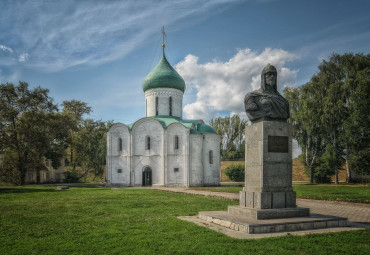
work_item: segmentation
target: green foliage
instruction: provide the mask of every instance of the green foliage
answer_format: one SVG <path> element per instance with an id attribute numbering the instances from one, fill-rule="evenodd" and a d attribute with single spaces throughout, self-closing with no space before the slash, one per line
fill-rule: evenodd
<path id="1" fill-rule="evenodd" d="M 314 178 L 316 183 L 330 183 L 331 181 L 331 176 L 334 175 L 334 169 L 340 169 L 341 165 L 344 163 L 343 160 L 338 160 L 336 154 L 337 153 L 335 149 L 331 144 L 327 144 L 325 151 L 322 156 L 318 159 L 318 163 L 316 167 L 315 166 Z"/>
<path id="2" fill-rule="evenodd" d="M 245 126 L 247 125 L 247 121 L 242 119 L 237 115 L 234 115 L 230 117 L 221 117 L 214 119 L 210 119 L 210 124 L 217 132 L 220 136 L 221 140 L 221 154 L 222 160 L 229 160 L 233 161 L 240 160 L 244 160 L 245 154 Z"/>
<path id="3" fill-rule="evenodd" d="M 104 169 L 106 157 L 106 133 L 110 124 L 100 121 L 95 121 L 91 119 L 85 119 L 81 124 L 75 135 L 74 148 L 76 152 L 75 157 L 75 161 L 83 170 L 83 175 L 86 181 L 87 173 L 92 172 L 95 177 L 102 176 L 104 172 Z"/>
<path id="4" fill-rule="evenodd" d="M 27 172 L 36 172 L 38 177 L 36 182 L 40 183 L 40 172 L 47 169 L 45 165 L 45 159 L 50 159 L 54 168 L 58 168 L 61 164 L 61 159 L 67 156 L 73 168 L 71 172 L 66 173 L 67 181 L 76 182 L 80 177 L 76 171 L 77 166 L 84 169 L 85 177 L 90 171 L 96 176 L 101 176 L 104 171 L 106 148 L 106 141 L 105 134 L 109 123 L 88 119 L 84 119 L 84 115 L 91 113 L 91 108 L 85 103 L 77 100 L 63 101 L 63 111 L 59 114 L 57 106 L 48 95 L 48 90 L 40 88 L 30 89 L 27 83 L 21 81 L 18 86 L 8 83 L 0 85 L 0 154 L 2 158 L 0 162 L 0 181 L 10 182 L 16 184 L 24 184 Z"/>
<path id="5" fill-rule="evenodd" d="M 48 90 L 37 87 L 31 90 L 26 82 L 19 82 L 18 87 L 11 83 L 0 84 L 0 153 L 3 154 L 3 159 L 0 165 L 0 178 L 4 181 L 20 184 L 24 184 L 25 180 L 26 172 L 36 172 L 39 180 L 41 171 L 46 169 L 44 162 L 46 156 L 50 154 L 61 156 L 67 134 L 64 128 L 64 119 L 57 111 L 57 107 L 48 95 Z"/>
<path id="6" fill-rule="evenodd" d="M 365 69 L 357 73 L 356 81 L 354 81 L 357 85 L 351 94 L 349 100 L 350 104 L 349 109 L 349 116 L 344 125 L 345 134 L 344 135 L 343 140 L 346 146 L 348 152 L 349 164 L 350 169 L 359 174 L 370 174 L 370 148 L 369 144 L 370 138 L 370 106 L 369 102 L 370 94 L 370 69 Z"/>
<path id="7" fill-rule="evenodd" d="M 342 55 L 333 54 L 329 61 L 323 60 L 319 67 L 319 72 L 313 76 L 308 83 L 299 88 L 288 88 L 284 90 L 284 94 L 290 104 L 291 116 L 290 121 L 293 127 L 293 136 L 298 142 L 302 149 L 305 159 L 305 165 L 309 168 L 312 184 L 315 175 L 316 181 L 327 181 L 327 175 L 333 172 L 336 177 L 336 183 L 338 183 L 338 170 L 346 159 L 351 170 L 360 173 L 370 173 L 369 151 L 370 131 L 369 105 L 368 100 L 370 96 L 370 79 L 369 75 L 370 55 L 346 53 Z M 351 181 L 349 175 L 347 181 Z"/>
<path id="8" fill-rule="evenodd" d="M 83 122 L 83 116 L 91 112 L 91 107 L 88 106 L 87 103 L 76 100 L 71 100 L 69 101 L 63 101 L 62 105 L 63 107 L 62 114 L 71 120 L 71 121 L 67 127 L 69 135 L 67 143 L 68 143 L 67 155 L 69 163 L 73 166 L 74 170 L 78 164 L 75 159 L 76 147 L 75 141 L 77 133 Z"/>
<path id="9" fill-rule="evenodd" d="M 65 171 L 64 176 L 65 174 L 65 178 L 64 181 L 67 183 L 78 183 L 80 180 L 79 174 L 76 169 L 73 169 L 69 171 Z"/>
<path id="10" fill-rule="evenodd" d="M 225 173 L 229 179 L 233 181 L 240 182 L 244 181 L 245 177 L 245 172 L 244 165 L 240 164 L 232 164 L 225 169 Z"/>
<path id="11" fill-rule="evenodd" d="M 370 248 L 368 242 L 370 235 L 370 230 L 348 231 L 335 233 L 299 236 L 287 235 L 279 237 L 244 240 L 232 238 L 201 226 L 178 219 L 177 216 L 195 215 L 200 211 L 207 211 L 226 210 L 228 205 L 236 205 L 238 201 L 233 201 L 144 189 L 97 189 L 75 188 L 65 191 L 56 191 L 54 187 L 26 187 L 24 188 L 0 189 L 0 206 L 1 210 L 0 225 L 0 254 L 303 254 L 340 254 L 370 254 Z"/>

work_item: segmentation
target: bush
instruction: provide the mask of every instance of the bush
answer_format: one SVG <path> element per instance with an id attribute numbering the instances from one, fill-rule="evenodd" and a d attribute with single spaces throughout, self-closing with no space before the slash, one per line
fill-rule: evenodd
<path id="1" fill-rule="evenodd" d="M 233 181 L 240 182 L 244 181 L 245 175 L 244 165 L 238 164 L 232 164 L 225 169 L 225 173 L 229 179 Z"/>
<path id="2" fill-rule="evenodd" d="M 67 183 L 77 183 L 79 182 L 79 178 L 78 173 L 76 170 L 70 170 L 72 171 L 67 171 L 63 174 L 65 174 L 65 180 L 63 180 Z"/>

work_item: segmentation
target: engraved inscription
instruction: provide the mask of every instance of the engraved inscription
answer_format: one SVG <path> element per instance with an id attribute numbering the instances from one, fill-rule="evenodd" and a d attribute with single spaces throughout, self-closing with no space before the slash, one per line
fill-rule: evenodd
<path id="1" fill-rule="evenodd" d="M 268 136 L 268 152 L 287 153 L 288 153 L 288 137 L 286 136 Z"/>

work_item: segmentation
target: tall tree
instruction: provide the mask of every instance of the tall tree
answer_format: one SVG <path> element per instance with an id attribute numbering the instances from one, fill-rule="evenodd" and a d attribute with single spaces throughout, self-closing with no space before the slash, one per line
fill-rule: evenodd
<path id="1" fill-rule="evenodd" d="M 90 172 L 94 174 L 94 178 L 100 176 L 104 173 L 104 169 L 106 156 L 106 133 L 110 124 L 100 121 L 95 121 L 91 119 L 85 119 L 82 123 L 76 135 L 75 143 L 75 147 L 76 151 L 75 159 L 79 166 L 82 168 L 83 172 L 82 176 L 85 177 L 85 182 L 88 174 Z"/>
<path id="2" fill-rule="evenodd" d="M 91 111 L 91 107 L 88 106 L 87 103 L 81 101 L 75 100 L 70 100 L 68 101 L 63 101 L 62 106 L 63 106 L 63 110 L 62 112 L 65 116 L 71 120 L 69 127 L 69 137 L 68 141 L 69 147 L 68 146 L 69 156 L 69 161 L 75 171 L 75 169 L 77 165 L 77 163 L 74 156 L 75 152 L 75 148 L 76 146 L 75 141 L 77 134 L 77 133 L 83 122 L 83 117 L 85 114 L 89 114 Z"/>
<path id="3" fill-rule="evenodd" d="M 341 138 L 345 148 L 347 171 L 347 182 L 351 181 L 351 171 L 355 172 L 362 175 L 370 173 L 370 118 L 369 114 L 370 110 L 369 97 L 370 99 L 370 54 L 366 55 L 360 54 L 344 54 L 342 57 L 342 64 L 344 67 L 344 84 L 343 89 L 345 96 L 345 104 L 348 118 L 344 119 L 344 131 Z"/>
<path id="4" fill-rule="evenodd" d="M 338 183 L 338 171 L 346 159 L 348 168 L 352 167 L 354 171 L 364 171 L 369 164 L 369 149 L 369 122 L 368 113 L 369 83 L 370 55 L 346 53 L 342 55 L 333 54 L 328 61 L 324 60 L 319 66 L 319 72 L 312 77 L 309 83 L 297 89 L 286 89 L 284 93 L 291 105 L 292 113 L 291 121 L 293 125 L 293 133 L 306 155 L 306 165 L 310 167 L 311 161 L 311 182 L 315 164 L 317 164 L 317 171 L 330 174 L 333 169 L 335 176 L 335 182 Z M 328 179 L 324 176 L 318 178 L 322 180 Z M 347 181 L 350 181 L 349 168 Z M 320 172 L 315 174 L 320 177 Z M 310 156 L 312 160 L 307 160 Z"/>
<path id="5" fill-rule="evenodd" d="M 244 152 L 245 126 L 247 125 L 247 121 L 242 119 L 238 115 L 234 115 L 230 117 L 221 117 L 214 119 L 210 119 L 210 125 L 215 128 L 221 139 L 221 154 L 224 160 L 232 160 L 238 158 L 244 158 Z"/>
<path id="6" fill-rule="evenodd" d="M 38 87 L 33 89 L 29 89 L 29 85 L 25 82 L 19 82 L 18 87 L 11 83 L 0 84 L 0 151 L 3 155 L 2 168 L 3 177 L 6 177 L 15 183 L 24 185 L 27 171 L 36 171 L 39 178 L 39 172 L 45 169 L 44 158 L 50 152 L 52 147 L 56 150 L 57 144 L 62 144 L 66 134 L 60 129 L 55 129 L 54 124 L 60 120 L 56 112 L 57 108 L 52 99 L 48 95 L 48 90 Z"/>
<path id="7" fill-rule="evenodd" d="M 299 88 L 286 88 L 284 91 L 285 98 L 289 101 L 290 107 L 290 117 L 289 121 L 292 123 L 293 135 L 302 149 L 303 155 L 304 153 L 305 164 L 308 168 L 310 179 L 310 183 L 312 184 L 314 180 L 314 167 L 318 158 L 323 152 L 324 146 L 321 135 L 321 128 L 320 117 L 322 113 L 322 108 L 316 107 L 314 106 L 320 101 L 320 91 L 310 83 L 309 83 Z"/>

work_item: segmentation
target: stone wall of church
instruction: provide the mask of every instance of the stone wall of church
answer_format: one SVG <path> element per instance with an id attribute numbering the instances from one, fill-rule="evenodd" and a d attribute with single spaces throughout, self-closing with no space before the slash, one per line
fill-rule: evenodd
<path id="1" fill-rule="evenodd" d="M 190 143 L 190 159 L 191 157 L 190 164 L 190 186 L 203 186 L 203 156 L 202 158 L 203 152 L 203 135 L 199 134 L 191 134 L 189 139 Z"/>
<path id="2" fill-rule="evenodd" d="M 162 115 L 173 116 L 177 117 L 182 118 L 182 105 L 183 93 L 181 90 L 168 88 L 157 88 L 153 89 L 145 91 L 146 105 L 146 117 L 152 116 L 156 116 L 156 98 L 158 98 L 158 115 Z M 171 96 L 172 108 L 172 114 L 170 114 L 170 98 Z"/>
<path id="3" fill-rule="evenodd" d="M 164 130 L 162 126 L 157 120 L 150 118 L 143 118 L 135 123 L 130 131 L 127 125 L 121 124 L 114 124 L 110 129 L 107 136 L 107 169 L 106 176 L 108 183 L 115 185 L 130 186 L 143 186 L 143 171 L 147 168 L 151 168 L 152 178 L 152 185 L 169 186 L 191 186 L 218 185 L 220 180 L 220 137 L 216 134 L 189 134 L 190 130 L 179 123 L 174 123 L 170 125 Z M 148 138 L 150 141 L 148 146 Z"/>
<path id="4" fill-rule="evenodd" d="M 153 119 L 145 118 L 136 122 L 132 128 L 132 172 L 132 183 L 136 186 L 142 186 L 142 174 L 146 167 L 150 167 L 152 171 L 152 185 L 164 185 L 164 171 L 163 148 L 164 130 L 160 123 Z M 147 138 L 150 138 L 150 149 L 147 148 Z"/>
<path id="5" fill-rule="evenodd" d="M 220 137 L 216 134 L 208 133 L 204 135 L 203 144 L 203 156 L 204 162 L 203 167 L 204 171 L 203 176 L 204 177 L 203 181 L 204 185 L 219 185 L 220 181 Z"/>
<path id="6" fill-rule="evenodd" d="M 113 184 L 126 185 L 130 185 L 130 152 L 131 148 L 130 143 L 130 134 L 129 130 L 127 126 L 123 124 L 114 124 L 110 129 L 107 135 L 107 162 L 106 177 L 108 182 Z"/>
<path id="7" fill-rule="evenodd" d="M 189 148 L 188 144 L 189 130 L 179 123 L 174 123 L 167 127 L 166 134 L 166 150 L 167 154 L 166 163 L 166 185 L 171 186 L 187 186 L 188 174 L 188 170 L 187 172 L 189 161 L 188 159 L 189 155 Z"/>

